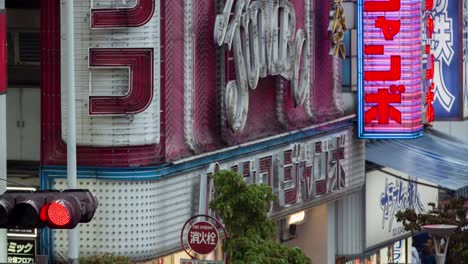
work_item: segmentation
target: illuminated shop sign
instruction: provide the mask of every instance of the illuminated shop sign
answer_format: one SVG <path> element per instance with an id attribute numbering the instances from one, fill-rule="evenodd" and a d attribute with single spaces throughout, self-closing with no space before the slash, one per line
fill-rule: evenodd
<path id="1" fill-rule="evenodd" d="M 427 0 L 422 14 L 423 22 L 422 32 L 423 44 L 423 62 L 425 59 L 425 63 L 423 63 L 423 70 L 422 74 L 423 82 L 423 112 L 424 114 L 423 119 L 423 123 L 431 125 L 435 119 L 435 113 L 433 105 L 435 97 L 435 85 L 434 81 L 435 59 L 433 52 L 435 46 L 434 35 L 434 31 L 435 23 L 433 14 L 434 8 L 433 10 L 434 4 L 433 0 Z"/>
<path id="2" fill-rule="evenodd" d="M 434 102 L 435 120 L 457 120 L 462 118 L 463 106 L 463 98 L 462 55 L 462 10 L 462 3 L 467 1 L 455 0 L 433 0 L 434 4 L 434 8 L 431 12 L 435 22 L 434 29 L 434 39 L 433 52 L 435 57 L 434 72 L 435 93 Z"/>
<path id="3" fill-rule="evenodd" d="M 400 0 L 380 1 L 358 0 L 358 18 L 359 22 L 358 33 L 359 38 L 358 45 L 358 96 L 359 106 L 358 110 L 359 138 L 413 138 L 421 135 L 422 131 L 421 86 L 422 82 L 421 57 L 421 0 Z"/>

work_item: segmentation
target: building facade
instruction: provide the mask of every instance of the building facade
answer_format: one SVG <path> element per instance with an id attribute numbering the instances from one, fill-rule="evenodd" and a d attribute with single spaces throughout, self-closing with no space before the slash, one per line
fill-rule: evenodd
<path id="1" fill-rule="evenodd" d="M 336 247 L 339 233 L 336 226 L 341 201 L 364 192 L 364 142 L 357 139 L 352 116 L 343 106 L 341 72 L 341 59 L 332 56 L 329 26 L 334 5 L 328 0 L 305 1 L 253 1 L 131 0 L 127 1 L 96 0 L 92 1 L 74 1 L 74 21 L 77 155 L 78 163 L 78 187 L 92 190 L 99 200 L 99 206 L 92 223 L 80 225 L 80 257 L 112 253 L 143 261 L 157 259 L 171 263 L 173 254 L 181 251 L 180 232 L 185 221 L 206 209 L 214 188 L 208 176 L 220 169 L 235 169 L 251 184 L 268 183 L 279 198 L 268 214 L 281 225 L 280 239 L 291 245 L 298 245 L 317 263 L 333 263 L 342 247 Z M 12 51 L 16 59 L 7 96 L 14 98 L 8 106 L 10 112 L 20 114 L 7 120 L 10 138 L 24 133 L 30 141 L 19 138 L 19 148 L 9 148 L 9 161 L 40 161 L 39 184 L 42 189 L 66 189 L 68 79 L 65 73 L 64 0 L 41 0 L 39 5 L 26 8 L 20 4 L 12 4 L 9 33 L 20 44 Z M 39 251 L 57 261 L 67 252 L 67 233 L 63 231 L 41 230 Z M 29 33 L 38 34 L 40 42 L 40 59 L 28 65 L 21 40 Z M 304 211 L 306 216 L 299 224 L 287 224 L 289 216 Z M 309 242 L 314 235 L 323 238 L 325 250 L 318 250 Z M 26 33 L 20 23 L 32 22 Z M 364 236 L 362 229 L 349 243 Z M 351 250 L 354 255 L 362 251 L 362 239 L 360 248 Z M 284 235 L 294 228 L 294 235 Z"/>

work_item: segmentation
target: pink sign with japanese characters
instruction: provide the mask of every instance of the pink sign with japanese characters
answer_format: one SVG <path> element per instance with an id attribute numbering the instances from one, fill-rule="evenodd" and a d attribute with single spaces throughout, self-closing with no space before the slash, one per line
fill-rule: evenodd
<path id="1" fill-rule="evenodd" d="M 359 94 L 359 136 L 363 138 L 413 138 L 421 135 L 422 128 L 421 91 L 422 80 L 421 57 L 422 38 L 421 31 L 421 0 L 399 0 L 381 1 L 361 0 L 359 15 L 360 27 L 360 42 L 358 46 L 360 79 L 358 84 Z"/>

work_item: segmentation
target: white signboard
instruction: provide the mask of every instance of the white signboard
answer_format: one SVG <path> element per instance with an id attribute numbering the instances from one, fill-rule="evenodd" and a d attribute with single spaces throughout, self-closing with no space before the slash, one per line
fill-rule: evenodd
<path id="1" fill-rule="evenodd" d="M 387 171 L 400 177 L 396 177 L 381 171 L 373 171 L 366 174 L 366 249 L 386 242 L 389 242 L 405 235 L 411 234 L 406 231 L 401 223 L 397 222 L 396 215 L 398 211 L 403 211 L 406 209 L 414 209 L 416 213 L 424 213 L 430 210 L 428 203 L 437 203 L 438 197 L 438 189 L 431 187 L 415 183 L 415 181 L 422 183 L 429 183 L 419 179 L 413 178 L 393 170 L 386 168 Z"/>
<path id="2" fill-rule="evenodd" d="M 75 75 L 76 103 L 76 140 L 78 145 L 106 147 L 122 147 L 158 144 L 160 139 L 160 117 L 161 109 L 160 105 L 161 97 L 160 87 L 161 39 L 160 29 L 161 19 L 160 13 L 161 9 L 159 1 L 122 1 L 95 0 L 91 1 L 74 1 Z M 68 87 L 68 77 L 65 71 L 67 67 L 66 60 L 65 38 L 63 35 L 66 30 L 65 16 L 62 15 L 61 32 L 62 32 L 61 81 L 62 99 L 61 103 L 62 135 L 63 141 L 67 141 L 68 100 L 66 95 Z M 139 12 L 132 14 L 133 10 L 150 10 L 147 12 Z M 63 15 L 65 1 L 61 0 Z M 126 10 L 128 15 L 120 14 Z M 137 19 L 139 23 L 130 18 Z"/>

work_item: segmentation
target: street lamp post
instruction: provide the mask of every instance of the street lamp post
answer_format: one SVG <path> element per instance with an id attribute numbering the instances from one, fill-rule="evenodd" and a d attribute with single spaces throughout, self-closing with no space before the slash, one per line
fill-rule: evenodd
<path id="1" fill-rule="evenodd" d="M 445 262 L 449 241 L 449 236 L 456 230 L 458 226 L 454 225 L 436 224 L 434 225 L 426 225 L 422 226 L 422 230 L 428 232 L 432 236 L 435 247 L 436 253 L 436 264 L 444 264 Z M 442 243 L 442 239 L 444 239 L 444 243 Z"/>

